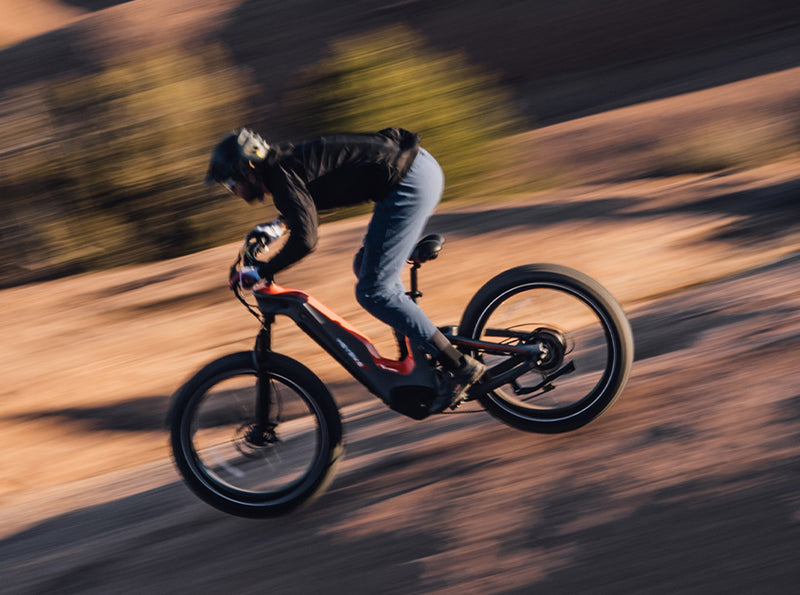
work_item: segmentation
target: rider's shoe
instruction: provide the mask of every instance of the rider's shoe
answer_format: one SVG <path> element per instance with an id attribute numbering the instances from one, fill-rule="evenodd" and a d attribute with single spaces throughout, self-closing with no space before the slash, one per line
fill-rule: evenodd
<path id="1" fill-rule="evenodd" d="M 486 366 L 481 362 L 467 355 L 463 355 L 461 359 L 461 366 L 445 374 L 439 396 L 433 401 L 430 407 L 430 413 L 438 413 L 448 408 L 455 409 L 465 397 L 469 388 L 481 379 L 486 371 Z"/>

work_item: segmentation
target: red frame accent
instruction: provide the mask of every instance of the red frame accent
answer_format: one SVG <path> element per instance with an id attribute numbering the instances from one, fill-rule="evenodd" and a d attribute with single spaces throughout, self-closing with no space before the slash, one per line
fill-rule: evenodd
<path id="1" fill-rule="evenodd" d="M 299 290 L 282 287 L 273 282 L 254 291 L 277 296 L 288 296 L 300 298 L 321 313 L 325 317 L 338 324 L 345 330 L 357 339 L 366 347 L 376 366 L 382 369 L 405 375 L 413 371 L 415 364 L 410 348 L 407 356 L 400 361 L 381 357 L 371 340 L 360 331 L 308 293 Z"/>

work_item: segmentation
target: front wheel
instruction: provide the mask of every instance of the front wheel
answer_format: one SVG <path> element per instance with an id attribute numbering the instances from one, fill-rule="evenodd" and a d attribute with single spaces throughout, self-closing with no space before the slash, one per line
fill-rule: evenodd
<path id="1" fill-rule="evenodd" d="M 342 427 L 339 412 L 328 389 L 311 371 L 292 359 L 271 352 L 260 378 L 253 352 L 240 352 L 224 357 L 209 364 L 180 389 L 170 410 L 171 447 L 178 469 L 191 489 L 203 500 L 224 512 L 245 517 L 270 517 L 286 513 L 320 495 L 332 478 L 342 451 Z"/>
<path id="2" fill-rule="evenodd" d="M 464 313 L 459 328 L 459 335 L 484 341 L 515 346 L 536 346 L 543 355 L 521 375 L 509 377 L 509 382 L 478 398 L 490 414 L 514 427 L 530 432 L 555 433 L 578 429 L 606 411 L 623 390 L 631 371 L 633 356 L 633 338 L 629 323 L 618 303 L 600 284 L 578 271 L 557 265 L 526 265 L 509 270 L 488 281 L 472 299 Z M 488 378 L 498 377 L 516 365 L 508 356 L 479 351 L 473 352 L 489 367 Z"/>

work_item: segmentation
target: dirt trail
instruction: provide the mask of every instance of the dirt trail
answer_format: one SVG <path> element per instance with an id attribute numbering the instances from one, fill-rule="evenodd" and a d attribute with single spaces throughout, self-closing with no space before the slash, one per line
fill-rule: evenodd
<path id="1" fill-rule="evenodd" d="M 465 592 L 605 592 L 788 591 L 800 578 L 794 558 L 800 542 L 800 412 L 795 353 L 800 344 L 800 294 L 797 289 L 800 231 L 795 204 L 800 185 L 795 162 L 724 175 L 588 186 L 503 201 L 445 206 L 429 225 L 449 239 L 441 258 L 423 268 L 424 307 L 438 323 L 453 322 L 473 291 L 498 270 L 529 261 L 555 261 L 583 270 L 607 285 L 631 316 L 638 356 L 628 390 L 607 415 L 578 433 L 549 437 L 512 431 L 484 414 L 448 416 L 416 423 L 391 413 L 346 379 L 329 357 L 282 326 L 275 337 L 279 349 L 302 360 L 331 384 L 344 412 L 348 445 L 346 464 L 328 494 L 311 508 L 291 517 L 261 523 L 226 517 L 196 500 L 179 481 L 168 459 L 161 423 L 169 394 L 199 365 L 218 355 L 249 346 L 255 323 L 229 296 L 223 282 L 233 245 L 173 261 L 0 292 L 3 331 L 15 341 L 3 344 L 4 394 L 0 406 L 2 465 L 0 571 L 10 592 L 223 592 Z M 324 225 L 320 251 L 280 279 L 285 285 L 303 287 L 375 338 L 386 333 L 354 304 L 349 265 L 364 224 L 363 219 Z"/>
<path id="2" fill-rule="evenodd" d="M 531 167 L 551 167 L 561 183 L 567 170 L 572 184 L 545 192 L 442 206 L 428 227 L 448 237 L 443 254 L 422 269 L 423 307 L 438 324 L 456 323 L 471 294 L 498 271 L 529 262 L 555 262 L 579 269 L 600 281 L 620 300 L 632 320 L 637 357 L 628 389 L 606 416 L 579 432 L 560 436 L 529 435 L 507 428 L 484 414 L 442 416 L 419 423 L 394 415 L 348 379 L 330 357 L 284 322 L 275 332 L 275 348 L 302 361 L 328 382 L 343 409 L 348 447 L 344 468 L 328 494 L 306 512 L 261 524 L 224 516 L 196 500 L 180 482 L 169 460 L 163 422 L 169 397 L 190 374 L 215 357 L 251 346 L 257 323 L 231 298 L 224 279 L 237 247 L 225 246 L 176 260 L 0 291 L 2 383 L 0 397 L 0 589 L 15 593 L 249 592 L 371 592 L 392 593 L 607 592 L 611 593 L 794 592 L 800 580 L 800 392 L 796 363 L 800 337 L 800 236 L 798 159 L 715 174 L 655 177 L 670 131 L 691 119 L 723 129 L 733 118 L 753 125 L 736 143 L 759 141 L 762 129 L 780 141 L 799 103 L 798 68 L 733 85 L 564 123 L 517 139 L 531 150 Z M 364 217 L 323 226 L 319 251 L 280 277 L 281 284 L 305 289 L 371 336 L 388 355 L 393 348 L 388 332 L 355 304 L 350 261 L 366 225 Z"/>

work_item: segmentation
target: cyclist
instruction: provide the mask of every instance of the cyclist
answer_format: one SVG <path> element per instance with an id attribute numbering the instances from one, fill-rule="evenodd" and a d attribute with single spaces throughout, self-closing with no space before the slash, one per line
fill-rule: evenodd
<path id="1" fill-rule="evenodd" d="M 259 266 L 260 277 L 271 281 L 276 273 L 295 263 L 315 249 L 317 243 L 318 211 L 370 201 L 376 204 L 354 267 L 357 275 L 356 298 L 365 310 L 417 344 L 447 371 L 445 386 L 430 408 L 434 413 L 456 405 L 462 400 L 468 388 L 480 379 L 486 368 L 482 363 L 457 350 L 407 295 L 400 276 L 404 266 L 442 195 L 445 177 L 433 156 L 420 146 L 419 136 L 401 128 L 388 128 L 375 133 L 353 133 L 325 136 L 306 141 L 269 144 L 253 131 L 243 128 L 225 136 L 213 150 L 205 183 L 218 182 L 250 204 L 269 195 L 281 216 L 273 222 L 255 227 L 248 236 L 274 240 L 286 228 L 289 234 L 285 243 L 272 258 Z"/>

